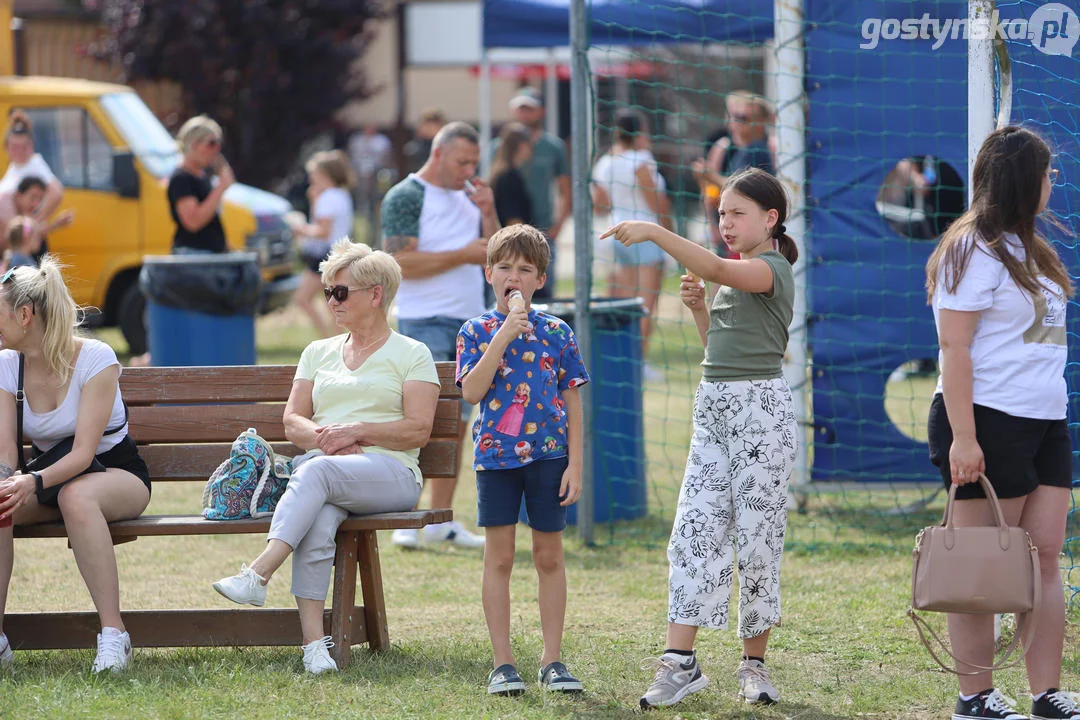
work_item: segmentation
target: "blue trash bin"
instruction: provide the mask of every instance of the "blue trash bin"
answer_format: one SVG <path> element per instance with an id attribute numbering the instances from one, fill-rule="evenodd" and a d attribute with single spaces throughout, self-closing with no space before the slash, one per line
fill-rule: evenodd
<path id="1" fill-rule="evenodd" d="M 261 276 L 256 253 L 240 252 L 217 255 L 188 255 L 146 256 L 140 276 L 140 286 L 147 298 L 147 315 L 151 361 L 156 366 L 255 365 L 255 312 L 258 304 Z"/>
<path id="2" fill-rule="evenodd" d="M 643 394 L 640 319 L 645 312 L 641 298 L 594 299 L 590 303 L 592 322 L 592 342 L 590 356 L 585 359 L 592 385 L 593 433 L 592 437 L 593 517 L 596 523 L 639 518 L 647 513 L 643 416 Z M 560 318 L 575 328 L 575 305 L 573 301 L 553 300 L 545 306 L 536 303 L 535 308 Z M 567 518 L 569 524 L 577 523 L 577 504 L 568 507 Z M 528 523 L 523 502 L 519 520 Z"/>

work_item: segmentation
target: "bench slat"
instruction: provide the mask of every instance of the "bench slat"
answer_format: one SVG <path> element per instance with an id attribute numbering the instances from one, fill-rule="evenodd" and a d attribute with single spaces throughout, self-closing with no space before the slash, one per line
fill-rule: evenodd
<path id="1" fill-rule="evenodd" d="M 265 609 L 148 610 L 122 611 L 123 620 L 135 647 L 300 646 L 302 639 L 297 609 Z M 4 629 L 13 648 L 17 650 L 94 648 L 100 623 L 97 612 L 7 613 L 4 619 Z M 350 643 L 362 643 L 367 641 L 363 606 L 356 606 L 351 614 Z M 325 633 L 330 635 L 331 609 L 324 612 Z M 218 596 L 208 587 L 208 594 L 223 602 L 229 602 Z"/>
<path id="2" fill-rule="evenodd" d="M 109 527 L 113 537 L 239 534 L 266 533 L 270 525 L 270 518 L 223 521 L 210 521 L 198 515 L 145 515 L 133 520 L 110 522 Z M 452 519 L 452 511 L 448 509 L 420 510 L 347 517 L 338 530 L 379 530 L 405 528 L 420 528 L 428 524 L 445 522 Z M 15 538 L 35 538 L 66 537 L 65 526 L 60 521 L 15 527 Z"/>
<path id="3" fill-rule="evenodd" d="M 206 481 L 219 464 L 229 457 L 231 442 L 182 445 L 155 444 L 139 446 L 140 453 L 147 464 L 154 482 L 169 481 Z M 459 453 L 459 442 L 455 439 L 433 440 L 422 450 L 420 458 L 420 469 L 425 478 L 453 477 L 456 473 Z M 276 452 L 290 456 L 295 456 L 301 453 L 300 449 L 287 442 L 276 442 L 271 444 Z"/>
<path id="4" fill-rule="evenodd" d="M 125 369 L 120 378 L 121 392 L 126 402 L 132 407 L 160 403 L 200 403 L 244 402 L 288 399 L 296 366 L 264 366 L 195 367 L 168 367 Z M 456 387 L 454 377 L 455 369 L 453 363 L 436 363 L 441 385 L 441 397 L 460 397 L 460 389 Z"/>
<path id="5" fill-rule="evenodd" d="M 232 442 L 238 434 L 253 426 L 263 438 L 272 442 L 285 441 L 285 433 L 282 419 L 285 407 L 285 402 L 264 402 L 217 405 L 166 405 L 130 407 L 130 434 L 140 443 L 185 443 Z M 442 399 L 438 401 L 432 431 L 434 437 L 457 437 L 460 419 L 460 405 L 457 400 Z"/>

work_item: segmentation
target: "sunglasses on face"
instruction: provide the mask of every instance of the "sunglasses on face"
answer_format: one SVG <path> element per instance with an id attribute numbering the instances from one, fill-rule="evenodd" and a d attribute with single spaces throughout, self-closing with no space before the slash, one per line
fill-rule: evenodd
<path id="1" fill-rule="evenodd" d="M 221 147 L 221 140 L 218 138 L 210 138 L 205 141 L 205 145 L 212 147 Z"/>
<path id="2" fill-rule="evenodd" d="M 347 299 L 351 291 L 361 291 L 371 289 L 370 287 L 351 287 L 343 285 L 336 285 L 328 288 L 324 287 L 323 292 L 325 298 L 328 302 L 332 298 L 340 303 L 344 303 Z"/>

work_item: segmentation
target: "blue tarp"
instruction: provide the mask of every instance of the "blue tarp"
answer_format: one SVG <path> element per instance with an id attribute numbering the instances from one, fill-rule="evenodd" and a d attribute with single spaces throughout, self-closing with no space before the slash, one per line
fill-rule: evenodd
<path id="1" fill-rule="evenodd" d="M 762 43 L 773 36 L 772 3 L 761 0 L 591 0 L 588 4 L 591 43 L 601 45 L 628 45 L 679 42 L 728 42 Z M 569 0 L 483 0 L 483 44 L 485 48 L 502 47 L 560 47 L 569 45 Z"/>

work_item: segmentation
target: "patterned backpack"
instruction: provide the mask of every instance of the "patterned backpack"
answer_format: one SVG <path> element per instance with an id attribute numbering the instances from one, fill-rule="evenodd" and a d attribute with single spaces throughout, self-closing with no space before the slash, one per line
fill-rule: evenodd
<path id="1" fill-rule="evenodd" d="M 284 493 L 292 471 L 293 458 L 275 454 L 270 444 L 257 434 L 255 428 L 250 428 L 238 436 L 232 445 L 230 455 L 211 475 L 204 489 L 202 498 L 203 516 L 210 520 L 229 520 L 267 517 L 272 515 L 277 504 Z"/>

